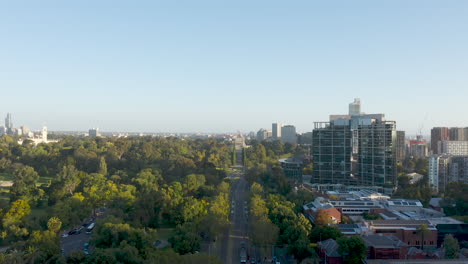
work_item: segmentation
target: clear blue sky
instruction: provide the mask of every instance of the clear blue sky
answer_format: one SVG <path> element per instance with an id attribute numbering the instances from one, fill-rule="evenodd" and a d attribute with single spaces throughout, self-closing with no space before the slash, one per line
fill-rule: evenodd
<path id="1" fill-rule="evenodd" d="M 3 1 L 0 6 L 0 117 L 13 113 L 15 127 L 24 124 L 36 129 L 44 123 L 52 130 L 85 130 L 96 126 L 105 131 L 205 131 L 247 131 L 270 127 L 276 121 L 296 125 L 299 132 L 312 131 L 313 121 L 326 121 L 329 114 L 347 113 L 347 105 L 355 96 L 362 99 L 364 111 L 368 113 L 385 113 L 388 119 L 397 121 L 397 127 L 413 135 L 423 123 L 425 135 L 432 126 L 468 126 L 468 1 L 393 0 L 389 1 L 221 1 L 177 1 Z"/>

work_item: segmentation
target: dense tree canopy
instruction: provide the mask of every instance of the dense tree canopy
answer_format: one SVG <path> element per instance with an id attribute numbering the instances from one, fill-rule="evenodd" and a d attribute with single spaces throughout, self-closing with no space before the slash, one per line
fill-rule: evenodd
<path id="1" fill-rule="evenodd" d="M 56 143 L 34 145 L 26 140 L 21 146 L 11 136 L 0 137 L 0 174 L 11 178 L 12 184 L 8 196 L 10 202 L 4 205 L 0 214 L 2 243 L 17 249 L 0 254 L 0 258 L 8 259 L 7 263 L 41 262 L 52 259 L 56 262 L 63 258 L 58 247 L 58 237 L 61 230 L 68 230 L 87 221 L 99 208 L 106 208 L 106 213 L 115 217 L 98 220 L 91 242 L 95 250 L 92 255 L 74 254 L 69 256 L 68 263 L 94 263 L 99 262 L 144 263 L 151 256 L 162 259 L 165 254 L 152 245 L 157 239 L 157 228 L 162 226 L 176 228 L 170 240 L 176 252 L 168 253 L 171 263 L 191 263 L 192 258 L 178 255 L 195 251 L 203 233 L 214 237 L 225 229 L 229 222 L 230 203 L 229 198 L 230 184 L 224 181 L 226 170 L 235 160 L 231 143 L 223 140 L 209 139 L 192 139 L 141 137 L 117 138 L 91 138 L 66 136 Z M 208 259 L 216 261 L 201 254 L 197 259 Z M 190 248 L 180 243 L 190 241 Z M 30 217 L 32 209 L 37 215 Z"/>

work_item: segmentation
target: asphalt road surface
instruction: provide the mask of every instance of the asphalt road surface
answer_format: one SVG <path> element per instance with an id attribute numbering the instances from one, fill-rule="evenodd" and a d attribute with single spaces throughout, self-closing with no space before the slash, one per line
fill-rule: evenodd
<path id="1" fill-rule="evenodd" d="M 231 264 L 240 263 L 240 257 L 241 243 L 243 242 L 246 246 L 248 258 L 248 264 L 252 258 L 261 259 L 260 250 L 257 249 L 251 246 L 249 239 L 248 212 L 248 202 L 250 186 L 244 178 L 244 169 L 241 163 L 242 161 L 242 150 L 238 149 L 237 152 L 237 165 L 233 168 L 234 172 L 230 176 L 235 181 L 231 189 L 231 209 L 230 220 L 231 224 L 228 230 L 225 231 L 219 242 L 220 251 L 219 249 L 220 257 L 225 264 Z"/>

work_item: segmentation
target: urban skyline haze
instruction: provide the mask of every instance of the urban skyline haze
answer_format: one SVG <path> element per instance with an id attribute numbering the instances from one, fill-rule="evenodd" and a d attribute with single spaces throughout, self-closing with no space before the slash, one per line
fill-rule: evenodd
<path id="1" fill-rule="evenodd" d="M 140 1 L 139 5 L 123 1 L 86 1 L 72 2 L 50 1 L 3 2 L 0 12 L 0 85 L 1 92 L 0 117 L 12 112 L 14 126 L 26 125 L 39 130 L 44 123 L 51 130 L 85 130 L 97 126 L 103 131 L 177 132 L 215 132 L 256 131 L 277 122 L 295 125 L 298 132 L 313 131 L 313 122 L 327 121 L 329 115 L 347 113 L 349 103 L 356 97 L 361 98 L 363 113 L 384 113 L 387 120 L 397 121 L 397 130 L 406 130 L 408 135 L 415 135 L 422 125 L 424 136 L 435 126 L 467 126 L 466 103 L 468 96 L 468 37 L 466 33 L 468 5 L 467 1 L 342 1 L 330 2 L 238 1 L 234 2 L 206 1 Z"/>

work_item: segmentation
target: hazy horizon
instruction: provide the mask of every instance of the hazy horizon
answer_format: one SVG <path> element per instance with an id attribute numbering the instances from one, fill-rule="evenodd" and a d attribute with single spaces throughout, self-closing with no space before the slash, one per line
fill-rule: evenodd
<path id="1" fill-rule="evenodd" d="M 468 94 L 468 37 L 466 33 L 468 1 L 421 1 L 367 1 L 312 2 L 252 1 L 221 2 L 217 1 L 172 1 L 166 2 L 142 1 L 138 4 L 122 1 L 90 1 L 68 2 L 50 1 L 8 2 L 0 10 L 0 85 L 2 93 L 0 108 L 1 126 L 7 112 L 12 113 L 14 126 L 28 125 L 32 129 L 39 129 L 44 123 L 52 131 L 83 131 L 96 126 L 104 131 L 161 132 L 249 132 L 264 128 L 271 129 L 271 123 L 278 122 L 295 125 L 298 132 L 313 131 L 313 122 L 327 121 L 330 114 L 347 114 L 349 102 L 361 97 L 363 113 L 384 113 L 387 120 L 397 121 L 397 129 L 414 136 L 422 126 L 422 134 L 427 135 L 433 126 L 468 127 L 468 121 L 465 117 Z"/>

